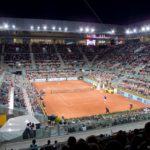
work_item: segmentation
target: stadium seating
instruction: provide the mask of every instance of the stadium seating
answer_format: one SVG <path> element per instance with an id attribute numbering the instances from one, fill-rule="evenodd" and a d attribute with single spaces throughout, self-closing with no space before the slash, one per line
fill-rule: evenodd
<path id="1" fill-rule="evenodd" d="M 16 62 L 21 62 L 21 68 L 24 72 L 24 80 L 14 74 L 14 107 L 19 109 L 26 110 L 26 105 L 22 85 L 25 89 L 27 93 L 34 113 L 37 114 L 44 114 L 39 100 L 41 95 L 33 87 L 29 81 L 37 79 L 58 78 L 78 77 L 84 75 L 84 71 L 88 71 L 85 77 L 112 87 L 112 83 L 117 80 L 120 81 L 115 86 L 118 88 L 149 98 L 150 96 L 150 82 L 149 78 L 150 70 L 149 60 L 150 56 L 150 45 L 137 42 L 130 42 L 122 45 L 110 46 L 92 46 L 57 44 L 53 44 L 35 43 L 31 44 L 31 48 L 28 44 L 0 44 L 0 53 L 2 53 L 2 47 L 4 47 L 3 55 L 4 57 L 4 63 L 7 63 L 9 67 L 7 69 L 13 70 L 13 67 L 16 66 Z M 82 131 L 85 126 L 87 130 L 91 129 L 107 127 L 121 124 L 150 119 L 149 115 L 142 110 L 136 110 L 138 111 L 125 112 L 108 116 L 98 115 L 88 117 L 84 117 L 68 120 L 65 124 L 67 127 L 67 133 Z M 126 149 L 133 150 L 137 149 L 138 144 L 139 150 L 143 145 L 141 145 L 145 137 L 141 138 L 144 131 L 142 130 L 136 130 L 128 133 L 121 131 L 115 134 L 117 136 L 108 136 L 102 135 L 98 137 L 88 137 L 86 141 L 82 139 L 74 143 L 74 149 L 80 149 L 83 145 L 83 149 L 96 149 L 98 150 L 103 149 L 110 150 L 110 145 L 116 149 Z M 6 73 L 0 86 L 0 104 L 8 107 L 9 100 L 8 102 L 9 89 L 12 85 L 13 76 Z M 68 144 L 61 149 L 72 149 L 72 146 Z M 134 143 L 137 139 L 139 142 L 137 145 Z M 1 68 L 0 73 L 0 78 L 3 72 Z M 32 53 L 34 57 L 30 57 Z M 87 60 L 84 60 L 86 56 Z M 45 147 L 45 144 L 41 149 Z M 111 141 L 115 139 L 116 141 Z M 90 144 L 91 142 L 95 144 Z"/>

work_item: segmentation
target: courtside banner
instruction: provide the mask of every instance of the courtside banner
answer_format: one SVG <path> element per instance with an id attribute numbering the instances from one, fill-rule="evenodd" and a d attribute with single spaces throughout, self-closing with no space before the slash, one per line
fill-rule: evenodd
<path id="1" fill-rule="evenodd" d="M 131 100 L 137 101 L 143 103 L 147 105 L 150 105 L 150 100 L 148 99 L 146 99 L 136 95 L 130 94 L 126 92 L 119 90 L 117 92 L 118 94 L 128 98 Z"/>
<path id="2" fill-rule="evenodd" d="M 90 83 L 96 85 L 97 85 L 97 82 L 90 80 L 92 79 L 84 78 L 83 80 L 88 83 Z"/>
<path id="3" fill-rule="evenodd" d="M 76 77 L 69 77 L 67 78 L 56 78 L 42 79 L 33 79 L 29 81 L 34 82 L 41 82 L 54 81 L 59 81 L 72 80 L 78 80 L 78 78 Z"/>

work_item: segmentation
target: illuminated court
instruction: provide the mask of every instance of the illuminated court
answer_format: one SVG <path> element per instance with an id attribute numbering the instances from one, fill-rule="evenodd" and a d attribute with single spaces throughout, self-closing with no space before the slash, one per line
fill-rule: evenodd
<path id="1" fill-rule="evenodd" d="M 45 105 L 45 110 L 48 116 L 49 115 L 54 114 L 59 116 L 63 116 L 66 118 L 74 118 L 78 117 L 95 115 L 100 114 L 105 114 L 106 112 L 106 104 L 109 109 L 111 114 L 113 112 L 118 112 L 122 111 L 129 110 L 129 106 L 132 102 L 133 106 L 133 109 L 138 109 L 148 107 L 148 106 L 142 103 L 135 101 L 130 100 L 124 97 L 117 94 L 110 94 L 106 93 L 102 90 L 99 91 L 91 89 L 92 85 L 87 83 L 83 81 L 63 81 L 57 82 L 59 81 L 55 82 L 39 82 L 33 83 L 33 85 L 38 91 L 43 90 L 45 93 L 43 97 Z M 107 96 L 107 101 L 105 104 L 103 100 L 104 96 Z M 64 91 L 69 91 L 67 92 Z"/>

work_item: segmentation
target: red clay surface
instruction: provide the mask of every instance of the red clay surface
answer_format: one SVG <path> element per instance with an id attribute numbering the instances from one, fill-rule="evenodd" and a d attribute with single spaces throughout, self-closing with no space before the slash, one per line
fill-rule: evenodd
<path id="1" fill-rule="evenodd" d="M 133 109 L 138 109 L 148 107 L 148 106 L 142 103 L 130 100 L 124 97 L 117 94 L 110 94 L 106 93 L 102 90 L 98 91 L 97 90 L 81 92 L 71 93 L 51 93 L 52 90 L 61 89 L 79 89 L 84 88 L 91 87 L 91 84 L 86 83 L 83 81 L 61 81 L 59 82 L 39 82 L 33 83 L 33 86 L 37 88 L 38 92 L 40 90 L 44 90 L 45 92 L 44 96 L 43 97 L 45 105 L 46 105 L 45 110 L 48 116 L 49 115 L 54 114 L 59 116 L 63 116 L 66 118 L 74 118 L 78 117 L 95 115 L 100 114 L 105 114 L 106 111 L 105 106 L 107 105 L 111 113 L 114 112 L 129 110 L 129 104 L 133 103 Z M 107 96 L 107 100 L 106 105 L 104 102 L 102 97 Z"/>

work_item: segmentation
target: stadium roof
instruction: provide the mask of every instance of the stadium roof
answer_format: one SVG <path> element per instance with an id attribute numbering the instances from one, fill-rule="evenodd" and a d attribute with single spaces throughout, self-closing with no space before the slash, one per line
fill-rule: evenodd
<path id="1" fill-rule="evenodd" d="M 5 30 L 12 31 L 10 30 L 17 31 L 32 31 L 39 32 L 37 31 L 50 32 L 70 32 L 75 33 L 96 34 L 116 34 L 116 35 L 120 34 L 124 34 L 125 28 L 124 26 L 107 24 L 97 23 L 78 22 L 72 21 L 68 21 L 52 20 L 34 19 L 30 19 L 12 18 L 0 18 L 0 29 L 1 31 Z"/>

